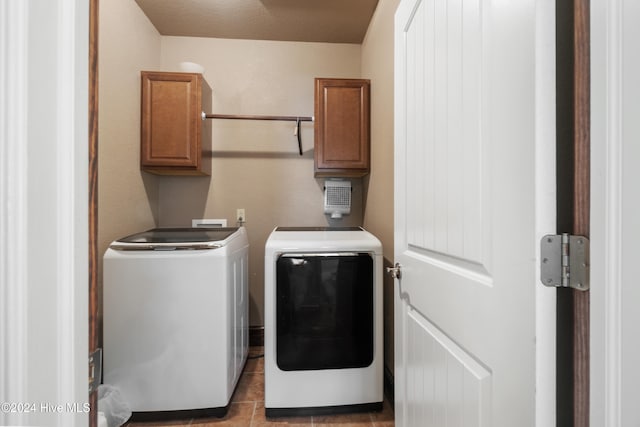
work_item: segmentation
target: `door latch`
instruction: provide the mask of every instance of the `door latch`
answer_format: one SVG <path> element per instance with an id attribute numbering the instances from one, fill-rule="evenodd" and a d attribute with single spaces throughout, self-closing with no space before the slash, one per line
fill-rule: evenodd
<path id="1" fill-rule="evenodd" d="M 402 274 L 401 271 L 401 266 L 399 263 L 395 263 L 394 267 L 388 267 L 386 268 L 386 272 L 391 275 L 392 278 L 397 279 L 401 279 Z"/>

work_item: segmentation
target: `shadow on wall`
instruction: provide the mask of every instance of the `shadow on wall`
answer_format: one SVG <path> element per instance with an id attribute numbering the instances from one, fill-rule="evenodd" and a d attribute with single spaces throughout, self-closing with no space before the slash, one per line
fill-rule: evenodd
<path id="1" fill-rule="evenodd" d="M 180 211 L 189 213 L 189 218 L 204 218 L 206 205 L 212 180 L 210 176 L 196 177 L 181 177 L 177 179 L 171 176 L 151 176 L 156 180 L 158 188 L 166 188 L 176 185 L 181 187 L 181 191 L 170 191 L 172 199 L 168 201 L 163 200 L 161 204 L 158 198 L 156 213 L 154 211 L 154 217 L 157 227 L 181 227 L 190 226 L 192 223 L 177 222 L 172 217 L 171 213 L 163 212 L 163 207 L 167 208 L 171 206 L 180 206 Z"/>
<path id="2" fill-rule="evenodd" d="M 387 395 L 393 397 L 394 369 L 395 360 L 394 355 L 394 299 L 395 295 L 394 291 L 395 281 L 389 274 L 383 274 L 383 299 L 384 327 L 384 357 L 385 365 L 384 378 Z M 384 257 L 384 271 L 388 268 L 393 266 L 393 262 Z"/>
<path id="3" fill-rule="evenodd" d="M 158 177 L 154 175 L 147 173 L 141 171 L 141 176 L 153 218 L 156 227 L 159 223 L 159 192 Z"/>

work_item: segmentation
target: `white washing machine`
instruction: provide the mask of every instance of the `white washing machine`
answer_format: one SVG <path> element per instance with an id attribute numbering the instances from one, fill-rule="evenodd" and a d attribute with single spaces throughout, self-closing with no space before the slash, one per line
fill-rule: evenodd
<path id="1" fill-rule="evenodd" d="M 117 387 L 133 412 L 133 420 L 142 420 L 172 417 L 211 416 L 224 416 L 247 357 L 248 347 L 248 243 L 246 230 L 242 228 L 205 228 L 154 229 L 114 241 L 104 255 L 103 303 L 104 369 L 103 383 Z"/>
<path id="2" fill-rule="evenodd" d="M 342 228 L 330 227 L 278 227 L 269 236 L 265 249 L 265 408 L 267 417 L 381 410 L 383 399 L 383 354 L 382 245 L 376 237 L 359 227 Z"/>

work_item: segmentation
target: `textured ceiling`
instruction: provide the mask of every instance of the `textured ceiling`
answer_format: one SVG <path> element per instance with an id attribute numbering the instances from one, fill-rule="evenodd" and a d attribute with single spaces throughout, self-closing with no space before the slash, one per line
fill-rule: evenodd
<path id="1" fill-rule="evenodd" d="M 377 4 L 379 0 L 135 0 L 139 6 L 162 35 L 223 38 L 340 43 L 361 43 Z"/>

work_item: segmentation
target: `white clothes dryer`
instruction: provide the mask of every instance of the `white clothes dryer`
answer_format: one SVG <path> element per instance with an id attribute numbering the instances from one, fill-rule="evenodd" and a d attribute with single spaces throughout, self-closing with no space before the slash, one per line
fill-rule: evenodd
<path id="1" fill-rule="evenodd" d="M 267 417 L 381 410 L 383 399 L 383 358 L 382 245 L 376 237 L 359 227 L 342 228 L 332 227 L 278 227 L 269 236 L 265 249 L 265 408 Z"/>

